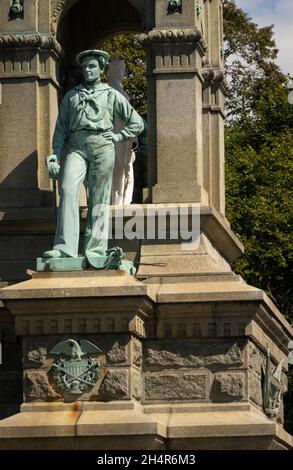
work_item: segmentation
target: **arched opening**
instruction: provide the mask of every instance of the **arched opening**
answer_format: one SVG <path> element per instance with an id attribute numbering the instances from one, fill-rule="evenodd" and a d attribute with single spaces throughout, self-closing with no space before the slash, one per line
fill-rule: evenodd
<path id="1" fill-rule="evenodd" d="M 94 0 L 89 0 L 86 2 L 79 0 L 63 15 L 62 14 L 58 25 L 57 34 L 57 39 L 62 46 L 65 52 L 65 56 L 62 64 L 63 74 L 76 67 L 75 60 L 75 56 L 79 51 L 89 49 L 96 46 L 106 39 L 117 33 L 128 32 L 141 32 L 143 20 L 139 11 L 130 3 L 126 0 L 108 0 L 105 2 Z"/>

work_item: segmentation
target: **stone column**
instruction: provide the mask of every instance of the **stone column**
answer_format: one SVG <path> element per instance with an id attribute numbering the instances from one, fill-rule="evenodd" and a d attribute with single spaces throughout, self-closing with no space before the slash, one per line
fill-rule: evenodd
<path id="1" fill-rule="evenodd" d="M 148 33 L 140 36 L 142 43 L 146 46 L 147 57 L 148 92 L 149 166 L 148 188 L 145 192 L 145 200 L 154 203 L 183 202 L 197 202 L 215 207 L 223 216 L 225 212 L 224 155 L 224 102 L 225 88 L 223 82 L 224 76 L 222 0 L 182 0 L 181 11 L 172 12 L 168 11 L 168 1 L 160 0 L 155 3 L 155 27 Z"/>
<path id="2" fill-rule="evenodd" d="M 0 119 L 1 136 L 0 147 L 0 205 L 2 209 L 22 207 L 35 207 L 50 204 L 50 183 L 44 164 L 44 158 L 50 151 L 50 145 L 57 112 L 57 97 L 59 88 L 57 80 L 56 71 L 61 52 L 60 46 L 49 32 L 49 2 L 43 2 L 40 9 L 37 0 L 29 0 L 24 3 L 23 17 L 10 21 L 8 15 L 11 4 L 10 0 L 1 1 L 0 13 L 0 79 L 1 86 Z"/>
<path id="3" fill-rule="evenodd" d="M 206 54 L 203 72 L 203 76 L 205 80 L 203 90 L 203 138 L 204 160 L 204 189 L 208 192 L 210 204 L 214 207 L 223 215 L 225 215 L 225 179 L 224 134 L 224 101 L 225 95 L 224 72 L 223 41 L 223 23 L 222 0 L 207 0 L 204 4 L 204 9 L 202 13 L 203 29 L 208 46 Z"/>
<path id="4" fill-rule="evenodd" d="M 149 132 L 152 136 L 149 146 L 149 186 L 149 190 L 146 195 L 146 200 L 156 203 L 183 202 L 200 202 L 207 203 L 207 196 L 203 188 L 202 114 L 202 61 L 207 47 L 200 27 L 200 23 L 195 2 L 187 0 L 182 2 L 182 12 L 168 13 L 168 2 L 161 0 L 155 2 L 155 28 L 148 33 L 140 36 L 141 41 L 146 47 L 148 58 L 149 98 Z"/>

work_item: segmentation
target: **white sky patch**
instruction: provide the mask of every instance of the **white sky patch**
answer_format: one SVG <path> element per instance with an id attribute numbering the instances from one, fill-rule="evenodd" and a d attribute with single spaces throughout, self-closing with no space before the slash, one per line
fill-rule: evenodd
<path id="1" fill-rule="evenodd" d="M 246 12 L 247 12 L 254 22 L 261 26 L 274 25 L 275 39 L 279 53 L 277 61 L 283 72 L 287 74 L 293 75 L 293 0 L 236 0 L 236 4 Z"/>

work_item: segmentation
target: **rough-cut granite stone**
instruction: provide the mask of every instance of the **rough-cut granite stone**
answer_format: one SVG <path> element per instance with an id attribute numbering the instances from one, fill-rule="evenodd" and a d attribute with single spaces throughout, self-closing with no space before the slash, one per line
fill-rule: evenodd
<path id="1" fill-rule="evenodd" d="M 133 368 L 131 372 L 131 393 L 134 398 L 138 400 L 140 400 L 142 395 L 142 376 L 141 372 Z"/>
<path id="2" fill-rule="evenodd" d="M 249 342 L 249 350 L 248 348 L 249 354 L 249 365 L 260 377 L 261 373 L 261 369 L 264 358 L 263 354 L 253 343 Z"/>
<path id="3" fill-rule="evenodd" d="M 36 349 L 34 349 L 30 351 L 28 351 L 27 356 L 27 361 L 34 363 L 36 365 L 42 366 L 45 364 L 47 356 L 47 349 L 41 346 Z"/>
<path id="4" fill-rule="evenodd" d="M 141 341 L 134 337 L 132 339 L 132 363 L 138 367 L 141 367 L 142 363 L 142 345 Z"/>
<path id="5" fill-rule="evenodd" d="M 234 367 L 238 367 L 243 365 L 243 355 L 242 351 L 237 343 L 230 342 L 220 343 L 215 342 L 205 343 L 200 343 L 192 341 L 176 342 L 176 346 L 173 342 L 165 342 L 158 344 L 152 342 L 147 344 L 145 352 L 145 362 L 148 367 L 155 368 L 159 368 L 196 367 L 211 367 L 215 366 Z"/>
<path id="6" fill-rule="evenodd" d="M 128 371 L 124 369 L 119 370 L 109 370 L 99 390 L 99 400 L 105 401 L 118 400 L 124 399 L 129 397 Z"/>
<path id="7" fill-rule="evenodd" d="M 112 343 L 110 339 L 108 344 L 108 348 L 106 356 L 107 360 L 107 363 L 112 364 L 118 364 L 125 363 L 127 360 L 127 348 L 125 342 L 122 343 L 117 340 Z"/>
<path id="8" fill-rule="evenodd" d="M 29 371 L 25 373 L 25 377 L 24 386 L 25 384 L 24 392 L 26 401 L 53 401 L 61 398 L 61 396 L 55 391 L 51 385 L 48 380 L 47 374 L 43 371 Z"/>
<path id="9" fill-rule="evenodd" d="M 190 401 L 207 399 L 207 378 L 206 374 L 178 373 L 170 373 L 168 374 L 147 374 L 145 377 L 145 400 L 159 400 L 163 402 L 170 401 L 170 400 L 175 401 L 190 400 Z"/>
<path id="10" fill-rule="evenodd" d="M 245 396 L 245 376 L 240 373 L 219 373 L 215 375 L 212 388 L 211 397 L 214 402 L 226 402 L 242 400 Z"/>

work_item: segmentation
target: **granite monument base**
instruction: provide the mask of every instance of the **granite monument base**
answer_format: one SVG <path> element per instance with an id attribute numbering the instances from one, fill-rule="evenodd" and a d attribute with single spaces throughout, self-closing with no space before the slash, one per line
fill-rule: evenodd
<path id="1" fill-rule="evenodd" d="M 23 404 L 21 413 L 0 422 L 0 450 L 151 450 L 286 450 L 292 448 L 292 436 L 285 432 L 280 424 L 270 421 L 252 405 L 246 403 L 240 404 L 203 404 L 193 403 L 187 405 L 177 404 L 142 406 L 134 402 L 117 401 L 105 403 L 77 403 L 70 405 L 49 403 L 45 404 Z"/>
<path id="2" fill-rule="evenodd" d="M 24 402 L 20 413 L 0 421 L 0 449 L 182 449 L 292 449 L 292 437 L 284 431 L 282 399 L 276 417 L 268 417 L 264 412 L 262 372 L 268 346 L 271 353 L 271 371 L 282 361 L 282 395 L 287 389 L 288 342 L 293 336 L 292 328 L 263 292 L 246 284 L 240 277 L 228 272 L 208 274 L 201 273 L 188 276 L 160 276 L 139 280 L 122 271 L 86 271 L 66 273 L 52 272 L 33 273 L 31 280 L 5 288 L 0 291 L 5 306 L 15 317 L 15 332 L 22 340 Z M 70 404 L 51 377 L 56 359 L 51 353 L 57 346 L 69 340 L 83 345 L 83 341 L 89 341 L 102 351 L 99 360 L 104 375 Z M 82 376 L 65 366 L 67 373 L 65 382 L 71 391 L 72 375 L 78 380 Z M 71 361 L 65 357 L 64 364 Z"/>

